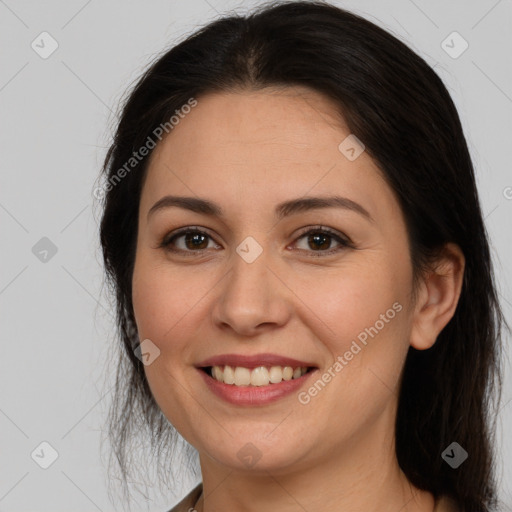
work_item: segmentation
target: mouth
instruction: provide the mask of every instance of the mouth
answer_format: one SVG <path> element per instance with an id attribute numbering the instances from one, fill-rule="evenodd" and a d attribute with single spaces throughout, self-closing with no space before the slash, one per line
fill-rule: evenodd
<path id="1" fill-rule="evenodd" d="M 299 391 L 315 373 L 319 372 L 319 367 L 307 362 L 271 354 L 261 354 L 256 356 L 227 355 L 214 357 L 204 361 L 196 367 L 207 389 L 216 397 L 231 405 L 240 406 L 265 406 Z"/>
<path id="2" fill-rule="evenodd" d="M 256 387 L 275 386 L 287 381 L 296 380 L 317 369 L 317 367 L 311 366 L 281 366 L 277 365 L 269 366 L 257 366 L 252 368 L 241 366 L 219 365 L 207 366 L 197 368 L 216 381 L 228 385 L 239 387 Z"/>
<path id="3" fill-rule="evenodd" d="M 263 406 L 289 395 L 303 387 L 306 383 L 320 368 L 312 362 L 304 361 L 276 354 L 266 353 L 252 355 L 232 354 L 217 355 L 202 361 L 196 367 L 207 389 L 216 396 L 233 405 L 242 406 Z"/>

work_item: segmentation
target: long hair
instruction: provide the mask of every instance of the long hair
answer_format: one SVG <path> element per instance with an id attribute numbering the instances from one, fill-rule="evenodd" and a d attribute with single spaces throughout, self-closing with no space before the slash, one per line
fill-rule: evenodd
<path id="1" fill-rule="evenodd" d="M 139 342 L 134 319 L 131 291 L 137 233 L 138 207 L 150 152 L 119 179 L 120 171 L 149 137 L 192 97 L 199 101 L 205 93 L 256 90 L 272 87 L 306 86 L 328 97 L 337 105 L 351 132 L 360 139 L 395 193 L 406 222 L 415 276 L 419 277 L 439 248 L 451 241 L 463 250 L 466 264 L 460 298 L 454 315 L 430 350 L 420 351 L 410 348 L 404 367 L 396 421 L 396 455 L 401 468 L 412 484 L 437 496 L 450 495 L 463 511 L 488 512 L 498 506 L 493 448 L 495 419 L 493 399 L 501 396 L 500 340 L 504 321 L 494 280 L 488 240 L 476 187 L 474 170 L 457 111 L 444 84 L 424 60 L 391 34 L 361 17 L 324 2 L 298 1 L 265 5 L 246 16 L 230 15 L 206 25 L 158 58 L 141 77 L 123 105 L 114 140 L 108 151 L 101 176 L 106 184 L 100 235 L 107 280 L 115 297 L 120 350 L 114 400 L 109 417 L 109 433 L 114 455 L 125 479 L 132 469 L 129 443 L 148 435 L 163 475 L 168 473 L 168 450 L 177 443 L 178 435 L 162 414 L 149 389 L 142 363 L 133 352 Z M 455 441 L 470 455 L 462 465 L 455 470 L 442 459 L 442 452 Z"/>

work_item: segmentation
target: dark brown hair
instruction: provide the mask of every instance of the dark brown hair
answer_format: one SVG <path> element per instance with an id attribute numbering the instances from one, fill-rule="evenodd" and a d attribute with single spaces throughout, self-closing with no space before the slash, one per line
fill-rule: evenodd
<path id="1" fill-rule="evenodd" d="M 451 241 L 463 250 L 466 261 L 461 297 L 454 315 L 430 350 L 420 351 L 410 348 L 404 368 L 396 422 L 396 454 L 400 466 L 412 484 L 437 496 L 449 494 L 464 511 L 487 512 L 498 506 L 492 446 L 496 405 L 501 391 L 500 344 L 503 319 L 494 282 L 488 239 L 478 198 L 473 166 L 456 108 L 440 78 L 425 61 L 391 34 L 357 15 L 323 2 L 300 1 L 266 5 L 247 16 L 229 16 L 212 22 L 158 58 L 139 80 L 124 104 L 114 141 L 108 152 L 102 174 L 108 189 L 104 198 L 100 237 L 107 276 L 116 300 L 117 325 L 122 349 L 118 363 L 115 398 L 109 417 L 110 440 L 124 479 L 131 472 L 128 445 L 132 439 L 150 437 L 151 451 L 157 453 L 162 479 L 170 470 L 167 459 L 169 448 L 179 439 L 152 397 L 141 362 L 133 352 L 139 342 L 135 325 L 131 289 L 136 242 L 139 200 L 150 153 L 114 184 L 114 176 L 159 127 L 193 97 L 199 101 L 202 95 L 217 91 L 238 91 L 278 87 L 307 86 L 334 101 L 352 133 L 364 143 L 367 152 L 376 162 L 399 201 L 407 226 L 415 275 L 420 275 L 438 248 Z M 453 470 L 440 455 L 455 440 L 470 454 L 461 466 Z M 184 461 L 194 453 L 189 449 Z"/>

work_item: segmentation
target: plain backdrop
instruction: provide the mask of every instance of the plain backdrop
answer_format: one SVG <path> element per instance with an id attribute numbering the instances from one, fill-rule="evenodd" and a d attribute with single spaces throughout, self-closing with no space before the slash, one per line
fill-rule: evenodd
<path id="1" fill-rule="evenodd" d="M 105 466 L 100 457 L 100 437 L 110 396 L 104 362 L 113 331 L 113 313 L 101 289 L 102 271 L 92 190 L 112 134 L 119 98 L 156 55 L 207 22 L 226 12 L 244 12 L 260 2 L 223 0 L 131 1 L 69 0 L 0 0 L 0 104 L 1 154 L 0 219 L 2 234 L 0 277 L 1 344 L 0 371 L 0 511 L 78 512 L 116 510 L 108 498 Z M 393 33 L 426 59 L 446 83 L 459 111 L 476 169 L 485 222 L 491 237 L 499 287 L 506 316 L 511 321 L 512 175 L 510 168 L 512 133 L 512 2 L 508 0 L 429 0 L 363 0 L 332 2 L 360 14 Z M 512 509 L 512 440 L 505 435 L 512 430 L 512 387 L 510 363 L 507 359 L 498 444 L 502 497 Z M 185 475 L 166 495 L 155 495 L 134 505 L 133 510 L 166 511 L 197 483 Z M 40 466 L 53 461 L 46 470 Z"/>

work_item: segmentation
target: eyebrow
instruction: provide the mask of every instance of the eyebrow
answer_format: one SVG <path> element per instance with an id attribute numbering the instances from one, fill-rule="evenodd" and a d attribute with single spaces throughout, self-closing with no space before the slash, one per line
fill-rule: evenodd
<path id="1" fill-rule="evenodd" d="M 335 195 L 336 196 L 312 197 L 306 197 L 285 201 L 277 205 L 275 209 L 275 215 L 279 220 L 291 215 L 317 209 L 334 208 L 340 208 L 356 212 L 364 217 L 369 221 L 374 222 L 374 220 L 368 211 L 358 203 L 348 198 Z M 224 214 L 222 208 L 217 204 L 208 200 L 195 197 L 177 196 L 167 195 L 158 200 L 149 210 L 147 216 L 148 220 L 155 212 L 172 207 L 179 207 L 197 213 L 209 216 L 223 218 Z"/>

